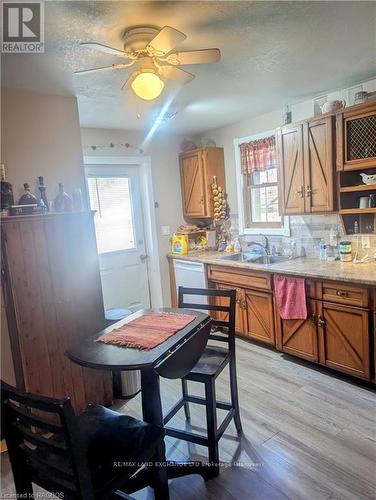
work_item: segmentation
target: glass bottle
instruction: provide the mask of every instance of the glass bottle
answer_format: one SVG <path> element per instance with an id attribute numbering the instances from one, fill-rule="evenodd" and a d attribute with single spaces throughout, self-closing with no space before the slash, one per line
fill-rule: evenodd
<path id="1" fill-rule="evenodd" d="M 4 164 L 0 164 L 0 172 L 1 194 L 1 210 L 8 210 L 14 203 L 13 191 L 11 183 L 5 180 L 5 168 Z"/>
<path id="2" fill-rule="evenodd" d="M 46 194 L 46 187 L 44 184 L 44 180 L 43 176 L 39 176 L 38 178 L 38 182 L 39 182 L 38 188 L 40 192 L 41 200 L 41 206 L 43 207 L 43 211 L 46 212 L 50 211 L 49 210 L 49 205 Z"/>
<path id="3" fill-rule="evenodd" d="M 71 212 L 73 211 L 73 207 L 72 200 L 69 195 L 65 192 L 64 191 L 64 187 L 62 183 L 59 183 L 59 192 L 54 201 L 54 208 L 56 212 Z"/>

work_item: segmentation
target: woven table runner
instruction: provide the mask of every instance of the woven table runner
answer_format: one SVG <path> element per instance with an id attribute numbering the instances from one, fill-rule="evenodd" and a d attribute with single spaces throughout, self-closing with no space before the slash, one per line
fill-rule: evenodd
<path id="1" fill-rule="evenodd" d="M 165 312 L 158 312 L 150 311 L 126 324 L 103 335 L 95 341 L 124 347 L 137 348 L 143 350 L 149 350 L 157 346 L 185 327 L 197 317 L 193 315 Z"/>

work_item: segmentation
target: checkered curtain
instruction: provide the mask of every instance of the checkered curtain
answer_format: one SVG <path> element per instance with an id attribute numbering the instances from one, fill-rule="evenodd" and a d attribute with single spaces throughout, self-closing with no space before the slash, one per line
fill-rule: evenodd
<path id="1" fill-rule="evenodd" d="M 241 169 L 243 174 L 246 175 L 259 171 L 263 171 L 276 166 L 276 152 L 275 137 L 273 136 L 262 139 L 240 144 L 241 162 Z"/>

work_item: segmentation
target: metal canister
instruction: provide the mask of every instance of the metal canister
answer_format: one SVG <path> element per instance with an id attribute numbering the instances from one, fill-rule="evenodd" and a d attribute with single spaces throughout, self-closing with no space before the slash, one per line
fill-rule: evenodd
<path id="1" fill-rule="evenodd" d="M 343 262 L 351 262 L 352 260 L 352 242 L 349 240 L 343 240 L 345 241 L 340 241 L 339 246 L 339 250 L 340 260 Z"/>

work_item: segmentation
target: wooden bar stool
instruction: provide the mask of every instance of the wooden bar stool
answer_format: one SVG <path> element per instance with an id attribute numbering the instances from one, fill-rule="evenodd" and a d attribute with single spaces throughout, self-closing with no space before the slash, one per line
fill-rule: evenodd
<path id="1" fill-rule="evenodd" d="M 199 289 L 179 287 L 178 308 L 197 309 L 215 312 L 216 317 L 213 321 L 208 344 L 197 363 L 190 372 L 182 378 L 182 397 L 169 411 L 164 418 L 164 424 L 168 423 L 179 410 L 184 407 L 186 419 L 190 419 L 189 403 L 204 404 L 206 408 L 207 430 L 207 436 L 205 437 L 194 433 L 165 426 L 166 434 L 176 438 L 181 439 L 208 447 L 210 464 L 214 464 L 211 468 L 212 478 L 219 474 L 219 463 L 218 442 L 233 418 L 238 433 L 242 432 L 239 407 L 236 368 L 235 345 L 235 324 L 236 290 Z M 216 400 L 215 385 L 215 380 L 227 365 L 229 365 L 230 377 L 231 403 Z M 187 381 L 202 382 L 205 386 L 205 398 L 189 395 Z M 197 304 L 184 300 L 186 295 L 206 296 L 210 299 L 208 304 Z M 217 408 L 227 410 L 227 414 L 221 425 L 217 426 Z M 211 344 L 210 340 L 218 341 L 226 344 L 226 348 Z M 222 305 L 227 299 L 228 305 Z"/>

